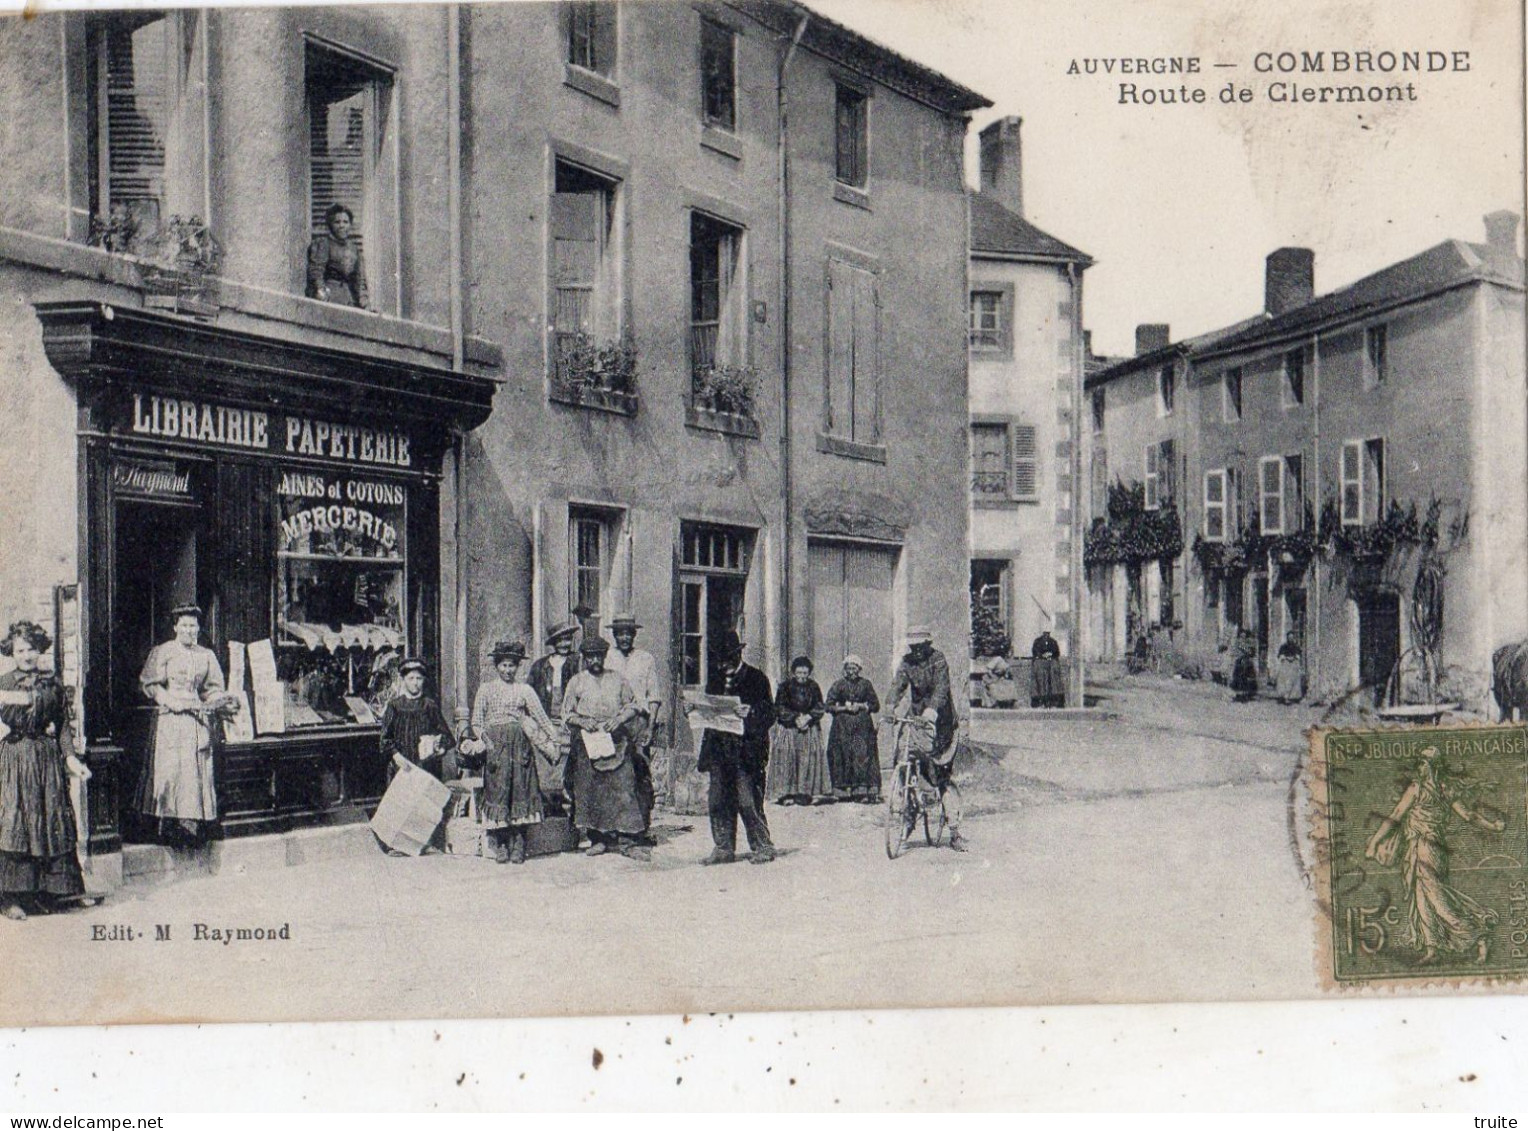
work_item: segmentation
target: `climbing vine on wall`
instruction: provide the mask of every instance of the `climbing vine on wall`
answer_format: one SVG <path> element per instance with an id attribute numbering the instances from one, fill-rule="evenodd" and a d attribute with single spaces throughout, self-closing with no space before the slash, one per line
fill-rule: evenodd
<path id="1" fill-rule="evenodd" d="M 1109 489 L 1107 518 L 1097 518 L 1084 538 L 1084 562 L 1087 567 L 1176 558 L 1184 550 L 1180 518 L 1172 499 L 1162 499 L 1158 508 L 1146 508 L 1144 486 L 1136 481 L 1127 485 L 1117 481 Z"/>

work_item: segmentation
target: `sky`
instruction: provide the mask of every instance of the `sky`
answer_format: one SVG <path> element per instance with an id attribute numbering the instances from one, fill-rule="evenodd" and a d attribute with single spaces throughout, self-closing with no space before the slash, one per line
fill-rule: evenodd
<path id="1" fill-rule="evenodd" d="M 1177 339 L 1233 323 L 1262 310 L 1264 258 L 1285 245 L 1314 249 L 1317 293 L 1330 291 L 1446 239 L 1484 240 L 1483 215 L 1499 209 L 1524 212 L 1522 4 L 1517 0 L 1281 0 L 1276 4 L 1234 0 L 828 0 L 807 0 L 811 7 L 987 96 L 996 106 L 974 115 L 968 141 L 969 175 L 974 183 L 976 132 L 999 114 L 1022 116 L 1026 218 L 1097 260 L 1085 277 L 1085 319 L 1099 353 L 1130 354 L 1137 323 L 1166 322 Z M 1469 72 L 1333 74 L 1334 51 L 1469 53 Z M 1307 85 L 1413 85 L 1415 101 L 1364 104 L 1276 103 L 1268 100 L 1273 82 Z M 1070 64 L 1112 57 L 1199 58 L 1199 75 L 1068 75 Z M 1144 88 L 1202 87 L 1204 104 L 1119 105 L 1121 82 Z M 1258 73 L 1256 55 L 1324 51 L 1324 74 Z M 1217 96 L 1229 81 L 1253 90 L 1253 102 L 1225 105 Z"/>

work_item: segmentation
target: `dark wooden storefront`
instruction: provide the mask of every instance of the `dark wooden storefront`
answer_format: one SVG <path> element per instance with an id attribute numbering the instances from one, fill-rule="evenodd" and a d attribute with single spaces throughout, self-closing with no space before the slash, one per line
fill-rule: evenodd
<path id="1" fill-rule="evenodd" d="M 262 718 L 283 717 L 280 727 L 258 726 L 222 744 L 215 760 L 222 834 L 232 836 L 359 818 L 386 784 L 376 725 L 361 704 L 378 655 L 422 654 L 438 672 L 440 587 L 440 471 L 455 435 L 486 420 L 495 384 L 487 378 L 247 334 L 140 310 L 113 309 L 96 301 L 38 305 L 49 361 L 77 387 L 80 476 L 83 731 L 92 777 L 89 820 L 93 852 L 154 836 L 137 811 L 136 796 L 153 715 L 137 681 L 148 647 L 169 637 L 168 609 L 192 601 L 205 609 L 203 640 L 228 672 L 231 644 L 269 643 L 287 695 Z"/>

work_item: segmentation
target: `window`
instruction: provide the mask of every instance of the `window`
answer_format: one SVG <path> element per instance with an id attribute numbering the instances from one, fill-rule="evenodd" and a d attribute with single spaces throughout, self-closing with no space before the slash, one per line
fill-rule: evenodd
<path id="1" fill-rule="evenodd" d="M 390 73 L 345 53 L 309 41 L 305 53 L 305 90 L 308 119 L 308 199 L 311 230 L 317 234 L 326 230 L 326 213 L 332 205 L 342 205 L 353 215 L 353 231 L 367 261 L 369 289 L 384 309 L 397 310 L 396 263 L 396 175 L 391 138 L 393 129 L 392 80 Z"/>
<path id="2" fill-rule="evenodd" d="M 1341 489 L 1341 520 L 1344 525 L 1361 525 L 1378 520 L 1383 515 L 1385 504 L 1385 490 L 1384 471 L 1385 460 L 1384 441 L 1379 439 L 1349 441 L 1343 444 L 1340 469 Z"/>
<path id="3" fill-rule="evenodd" d="M 842 184 L 861 189 L 866 187 L 868 171 L 868 97 L 860 91 L 839 84 L 836 89 L 835 120 L 836 180 Z"/>
<path id="4" fill-rule="evenodd" d="M 389 690 L 374 673 L 383 670 L 373 662 L 387 648 L 400 655 L 407 651 L 405 597 L 407 485 L 391 481 L 354 479 L 347 475 L 294 468 L 281 471 L 277 496 L 277 617 L 276 658 L 278 678 L 286 685 L 285 728 L 372 721 L 367 711 L 380 718 L 382 692 Z M 325 506 L 330 498 L 365 499 L 365 505 Z"/>
<path id="5" fill-rule="evenodd" d="M 603 616 L 608 612 L 606 597 L 610 576 L 610 564 L 613 524 L 608 513 L 594 509 L 569 507 L 568 599 L 570 611 L 583 621 L 585 634 L 599 634 Z"/>
<path id="6" fill-rule="evenodd" d="M 1283 477 L 1284 493 L 1285 531 L 1291 533 L 1303 527 L 1306 521 L 1305 510 L 1305 492 L 1303 476 L 1303 455 L 1296 454 L 1284 457 L 1284 473 Z"/>
<path id="7" fill-rule="evenodd" d="M 1365 334 L 1365 387 L 1372 388 L 1384 383 L 1388 376 L 1388 329 L 1385 324 L 1368 328 Z"/>
<path id="8" fill-rule="evenodd" d="M 1242 368 L 1234 367 L 1224 371 L 1222 382 L 1223 418 L 1226 423 L 1236 423 L 1242 419 L 1243 411 L 1242 382 Z"/>
<path id="9" fill-rule="evenodd" d="M 1038 498 L 1038 472 L 1037 429 L 1034 425 L 1006 422 L 979 422 L 971 425 L 972 497 L 979 502 L 1033 501 Z"/>
<path id="10" fill-rule="evenodd" d="M 880 312 L 876 273 L 837 259 L 828 260 L 828 371 L 826 384 L 825 433 L 856 442 L 875 446 L 881 442 L 879 415 L 879 346 Z"/>
<path id="11" fill-rule="evenodd" d="M 1109 484 L 1106 452 L 1096 449 L 1092 452 L 1091 468 L 1089 517 L 1104 517 L 1107 513 L 1108 491 Z"/>
<path id="12" fill-rule="evenodd" d="M 1170 439 L 1148 446 L 1145 451 L 1144 488 L 1144 504 L 1147 509 L 1156 509 L 1172 505 L 1175 497 L 1176 461 L 1175 443 Z"/>
<path id="13" fill-rule="evenodd" d="M 701 27 L 702 116 L 705 125 L 732 132 L 736 127 L 735 33 L 731 29 L 702 17 Z"/>
<path id="14" fill-rule="evenodd" d="M 1105 427 L 1105 418 L 1106 406 L 1105 391 L 1102 387 L 1093 391 L 1091 399 L 1092 423 L 1094 434 L 1103 434 Z"/>
<path id="15" fill-rule="evenodd" d="M 1260 532 L 1265 535 L 1280 535 L 1284 533 L 1284 463 L 1281 456 L 1263 457 L 1259 462 L 1259 510 Z"/>
<path id="16" fill-rule="evenodd" d="M 1227 473 L 1225 469 L 1206 471 L 1204 479 L 1204 517 L 1203 538 L 1210 542 L 1224 542 L 1229 539 Z"/>
<path id="17" fill-rule="evenodd" d="M 1305 352 L 1303 347 L 1284 354 L 1282 372 L 1283 380 L 1282 404 L 1287 408 L 1301 406 L 1304 401 Z"/>
<path id="18" fill-rule="evenodd" d="M 1173 365 L 1166 365 L 1159 370 L 1157 381 L 1158 403 L 1158 415 L 1162 417 L 1171 416 L 1174 410 L 1175 392 L 1175 373 Z"/>
<path id="19" fill-rule="evenodd" d="M 564 4 L 564 14 L 566 37 L 566 63 L 606 77 L 613 75 L 616 52 L 616 3 L 597 0 L 577 0 Z"/>
<path id="20" fill-rule="evenodd" d="M 697 393 L 708 374 L 720 367 L 738 367 L 747 363 L 745 273 L 742 267 L 743 229 L 697 211 L 691 213 L 690 254 L 691 313 L 691 365 Z"/>
<path id="21" fill-rule="evenodd" d="M 204 153 L 206 148 L 203 13 L 188 10 L 161 14 L 120 13 L 93 17 L 87 36 L 87 80 L 90 90 L 88 131 L 90 207 L 96 218 L 123 236 L 111 250 L 129 251 L 133 243 L 150 237 L 173 215 L 207 219 Z"/>
<path id="22" fill-rule="evenodd" d="M 551 269 L 550 321 L 553 338 L 551 354 L 555 373 L 559 378 L 576 376 L 570 371 L 586 363 L 590 347 L 612 344 L 622 336 L 621 260 L 615 221 L 618 183 L 568 162 L 558 161 L 555 167 L 555 185 L 550 207 Z"/>
<path id="23" fill-rule="evenodd" d="M 974 635 L 977 617 L 986 614 L 1012 642 L 1014 625 L 1011 610 L 1012 562 L 999 559 L 972 559 L 970 567 L 970 593 Z"/>
<path id="24" fill-rule="evenodd" d="M 971 350 L 977 353 L 1011 355 L 1012 288 L 1000 290 L 973 290 L 970 295 L 968 343 Z"/>
<path id="25" fill-rule="evenodd" d="M 730 631 L 743 638 L 745 627 L 744 605 L 746 584 L 750 566 L 753 533 L 742 529 L 696 523 L 683 523 L 681 531 L 678 611 L 680 682 L 684 687 L 700 687 L 715 673 L 711 644 L 719 632 Z"/>

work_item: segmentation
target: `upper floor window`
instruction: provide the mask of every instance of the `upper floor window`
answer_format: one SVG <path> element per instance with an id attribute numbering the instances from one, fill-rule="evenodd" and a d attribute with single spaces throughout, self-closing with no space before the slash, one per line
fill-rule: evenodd
<path id="1" fill-rule="evenodd" d="M 1104 387 L 1093 391 L 1091 398 L 1092 428 L 1095 434 L 1101 434 L 1105 431 L 1106 409 L 1106 396 Z"/>
<path id="2" fill-rule="evenodd" d="M 1385 443 L 1383 439 L 1375 439 L 1346 441 L 1342 447 L 1340 473 L 1341 499 L 1341 522 L 1345 525 L 1362 525 L 1376 521 L 1383 516 L 1385 505 Z"/>
<path id="3" fill-rule="evenodd" d="M 1229 509 L 1228 473 L 1226 469 L 1206 470 L 1204 480 L 1203 537 L 1207 542 L 1228 542 L 1228 532 L 1230 528 Z"/>
<path id="4" fill-rule="evenodd" d="M 307 294 L 333 302 L 362 307 L 377 306 L 396 313 L 398 303 L 397 184 L 393 147 L 393 84 L 391 72 L 341 50 L 308 41 L 305 52 L 305 97 L 308 119 L 308 214 L 315 241 L 309 247 Z M 344 234 L 336 232 L 335 221 L 346 217 Z"/>
<path id="5" fill-rule="evenodd" d="M 1301 348 L 1290 351 L 1284 355 L 1282 369 L 1282 404 L 1287 408 L 1303 405 L 1305 393 L 1305 350 Z"/>
<path id="6" fill-rule="evenodd" d="M 978 353 L 1005 354 L 1011 351 L 1011 291 L 983 289 L 971 291 L 970 297 L 968 338 L 970 350 Z"/>
<path id="7" fill-rule="evenodd" d="M 1226 370 L 1223 375 L 1222 384 L 1223 418 L 1226 423 L 1240 422 L 1243 414 L 1243 375 L 1241 367 L 1234 367 Z"/>
<path id="8" fill-rule="evenodd" d="M 868 97 L 864 92 L 839 84 L 836 88 L 835 115 L 835 176 L 839 183 L 861 189 L 866 187 L 868 175 Z"/>
<path id="9" fill-rule="evenodd" d="M 1176 496 L 1176 455 L 1175 442 L 1169 439 L 1148 446 L 1145 450 L 1144 485 L 1144 505 L 1146 509 L 1158 509 L 1165 506 L 1171 506 Z"/>
<path id="10" fill-rule="evenodd" d="M 837 259 L 828 260 L 828 345 L 824 432 L 858 443 L 877 445 L 881 443 L 879 389 L 879 341 L 880 317 L 877 278 L 874 272 Z"/>
<path id="11" fill-rule="evenodd" d="M 1010 422 L 981 422 L 971 424 L 971 458 L 973 499 L 978 502 L 1033 501 L 1038 497 L 1038 468 L 1037 431 L 1034 425 Z"/>
<path id="12" fill-rule="evenodd" d="M 701 33 L 702 113 L 705 125 L 732 132 L 736 127 L 735 33 L 729 28 L 708 19 L 701 18 Z"/>
<path id="13" fill-rule="evenodd" d="M 167 13 L 116 13 L 93 16 L 87 34 L 88 131 L 90 208 L 97 222 L 97 239 L 112 251 L 131 251 L 173 216 L 207 220 L 205 165 L 205 40 L 201 25 L 205 13 L 187 10 Z"/>
<path id="14" fill-rule="evenodd" d="M 711 375 L 726 368 L 743 366 L 747 361 L 745 273 L 742 266 L 744 229 L 697 211 L 691 214 L 690 251 L 691 337 L 691 364 L 696 393 L 702 392 Z"/>
<path id="15" fill-rule="evenodd" d="M 1282 535 L 1285 531 L 1285 467 L 1283 457 L 1269 456 L 1259 460 L 1259 514 L 1260 532 L 1265 535 Z"/>
<path id="16" fill-rule="evenodd" d="M 1169 364 L 1160 368 L 1157 377 L 1157 399 L 1158 415 L 1162 417 L 1171 416 L 1174 410 L 1175 394 L 1175 371 L 1173 366 Z"/>
<path id="17" fill-rule="evenodd" d="M 570 0 L 564 7 L 564 15 L 566 42 L 566 63 L 609 78 L 614 74 L 616 47 L 615 23 L 617 15 L 615 3 L 598 0 Z"/>
<path id="18" fill-rule="evenodd" d="M 583 364 L 593 350 L 620 341 L 623 331 L 621 258 L 617 244 L 618 227 L 615 223 L 619 182 L 559 159 L 554 169 L 554 188 L 550 205 L 550 329 L 553 337 L 551 355 L 557 376 L 570 379 L 588 376 L 569 373 L 569 367 Z"/>
<path id="19" fill-rule="evenodd" d="M 1386 325 L 1377 325 L 1367 329 L 1365 333 L 1365 387 L 1371 388 L 1384 383 L 1388 376 L 1388 329 Z"/>

